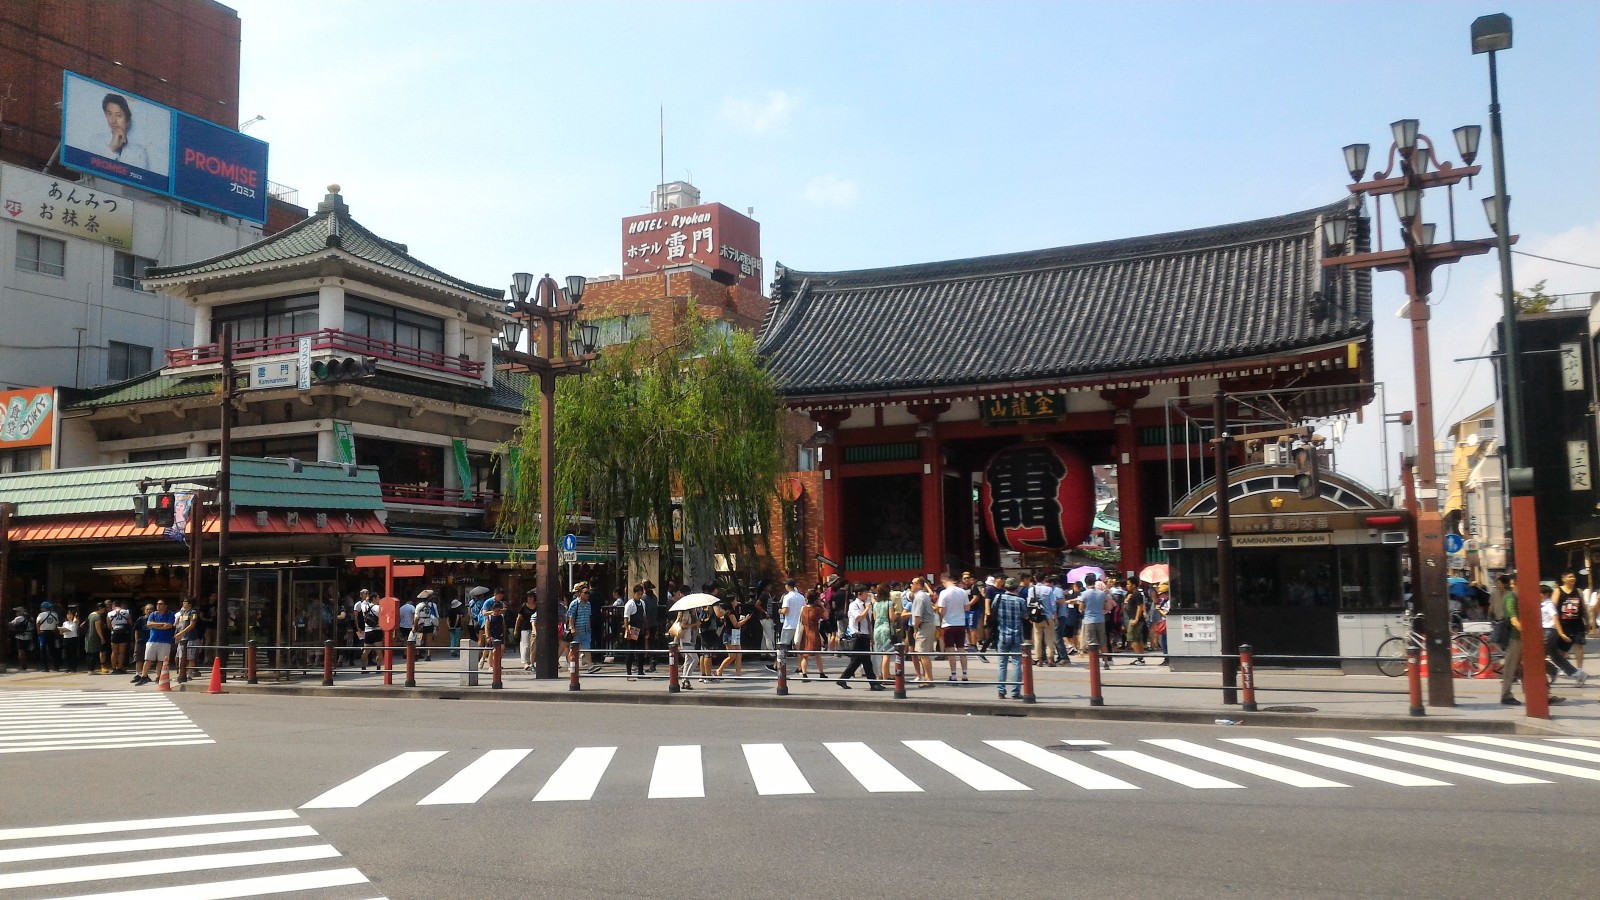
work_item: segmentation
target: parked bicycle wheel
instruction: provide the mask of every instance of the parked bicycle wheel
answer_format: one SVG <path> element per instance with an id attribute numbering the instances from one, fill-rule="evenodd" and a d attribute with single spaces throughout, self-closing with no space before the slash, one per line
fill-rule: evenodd
<path id="1" fill-rule="evenodd" d="M 1380 644 L 1375 655 L 1377 668 L 1384 675 L 1391 677 L 1398 677 L 1405 673 L 1407 661 L 1406 652 L 1406 643 L 1401 637 L 1391 637 Z"/>
<path id="2" fill-rule="evenodd" d="M 1479 658 L 1481 640 L 1474 635 L 1464 633 L 1455 635 L 1452 639 L 1452 671 L 1454 676 L 1464 678 L 1470 677 L 1480 671 Z"/>

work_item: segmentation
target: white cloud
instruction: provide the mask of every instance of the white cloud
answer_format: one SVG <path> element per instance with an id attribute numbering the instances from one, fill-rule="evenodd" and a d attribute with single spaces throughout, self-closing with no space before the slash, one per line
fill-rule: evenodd
<path id="1" fill-rule="evenodd" d="M 721 112 L 724 118 L 736 126 L 757 134 L 771 132 L 786 124 L 794 107 L 794 99 L 785 91 L 769 91 L 763 99 L 757 100 L 729 98 L 723 101 Z"/>
<path id="2" fill-rule="evenodd" d="M 807 183 L 804 194 L 806 200 L 814 205 L 837 207 L 851 206 L 857 198 L 858 188 L 854 181 L 843 179 L 831 174 L 825 174 L 814 177 Z"/>

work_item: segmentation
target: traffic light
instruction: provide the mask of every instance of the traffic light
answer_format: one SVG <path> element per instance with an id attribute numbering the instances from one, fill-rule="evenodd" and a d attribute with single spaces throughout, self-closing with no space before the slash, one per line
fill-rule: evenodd
<path id="1" fill-rule="evenodd" d="M 161 528 L 171 528 L 175 521 L 175 495 L 171 492 L 162 492 L 155 495 L 155 501 L 149 512 L 149 518 L 152 523 Z"/>
<path id="2" fill-rule="evenodd" d="M 147 496 L 142 493 L 134 495 L 133 500 L 134 515 L 136 526 L 141 529 L 148 527 L 149 521 L 149 500 Z"/>
<path id="3" fill-rule="evenodd" d="M 1296 472 L 1295 481 L 1299 498 L 1309 500 L 1319 496 L 1320 482 L 1318 458 L 1316 448 L 1312 443 L 1294 446 L 1292 453 Z"/>
<path id="4" fill-rule="evenodd" d="M 330 382 L 356 380 L 370 377 L 376 373 L 377 360 L 372 357 L 333 357 L 312 362 L 312 372 L 313 380 L 319 382 Z"/>

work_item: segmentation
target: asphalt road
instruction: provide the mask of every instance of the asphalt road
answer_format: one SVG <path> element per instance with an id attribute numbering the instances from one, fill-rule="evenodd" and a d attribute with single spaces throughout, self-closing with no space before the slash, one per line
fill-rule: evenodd
<path id="1" fill-rule="evenodd" d="M 284 897 L 507 898 L 552 891 L 562 896 L 920 897 L 964 896 L 1333 897 L 1586 896 L 1600 788 L 1600 747 L 1516 737 L 1509 745 L 1423 735 L 1410 745 L 1368 734 L 912 714 L 184 694 L 105 707 L 107 695 L 0 692 L 0 741 L 18 735 L 0 754 L 0 897 L 248 896 L 269 885 Z M 164 734 L 101 737 L 128 726 L 95 724 L 99 715 L 165 721 Z M 247 882 L 232 894 L 178 887 L 227 879 Z M 171 858 L 203 855 L 191 873 Z"/>

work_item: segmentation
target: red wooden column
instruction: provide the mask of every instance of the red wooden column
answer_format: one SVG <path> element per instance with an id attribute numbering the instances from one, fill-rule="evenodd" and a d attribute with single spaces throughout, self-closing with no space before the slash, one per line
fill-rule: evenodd
<path id="1" fill-rule="evenodd" d="M 947 402 L 911 406 L 910 410 L 920 422 L 917 432 L 922 465 L 921 488 L 923 538 L 922 542 L 923 572 L 937 575 L 946 572 L 944 537 L 943 461 L 937 418 L 950 407 Z"/>
<path id="2" fill-rule="evenodd" d="M 1117 466 L 1120 537 L 1123 570 L 1139 571 L 1144 565 L 1146 549 L 1146 526 L 1148 518 L 1143 502 L 1142 480 L 1137 429 L 1133 420 L 1133 407 L 1150 392 L 1147 388 L 1105 390 L 1101 396 L 1116 407 L 1113 419 L 1114 428 L 1115 462 Z"/>
<path id="3" fill-rule="evenodd" d="M 843 509 L 842 456 L 837 438 L 829 435 L 822 443 L 821 478 L 820 484 L 822 521 L 820 529 L 821 545 L 820 555 L 826 560 L 820 570 L 823 577 L 834 574 L 841 574 L 845 559 L 843 531 Z M 846 415 L 841 412 L 812 412 L 812 418 L 824 432 L 835 432 Z"/>

